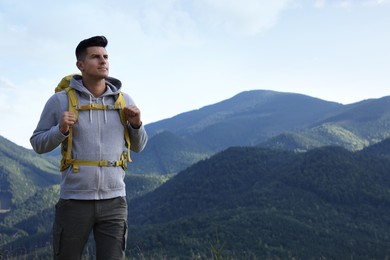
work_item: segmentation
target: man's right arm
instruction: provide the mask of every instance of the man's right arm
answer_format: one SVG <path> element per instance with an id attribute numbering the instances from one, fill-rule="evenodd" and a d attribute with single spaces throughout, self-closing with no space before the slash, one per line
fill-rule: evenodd
<path id="1" fill-rule="evenodd" d="M 67 110 L 64 106 L 64 102 L 60 102 L 60 95 L 53 95 L 46 103 L 43 110 L 39 121 L 36 128 L 33 133 L 30 139 L 30 142 L 35 152 L 40 154 L 49 152 L 53 150 L 61 144 L 67 137 L 67 135 L 62 133 L 60 127 L 60 123 L 63 112 Z"/>

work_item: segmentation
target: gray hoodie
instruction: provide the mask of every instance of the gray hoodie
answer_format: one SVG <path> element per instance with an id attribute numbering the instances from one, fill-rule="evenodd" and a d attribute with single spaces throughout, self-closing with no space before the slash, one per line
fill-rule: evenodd
<path id="1" fill-rule="evenodd" d="M 114 161 L 119 160 L 122 152 L 126 150 L 123 129 L 118 110 L 81 110 L 78 114 L 78 119 L 73 128 L 72 158 L 79 160 L 101 160 Z M 113 198 L 126 195 L 124 179 L 125 171 L 120 167 L 104 167 L 79 165 L 79 173 L 74 173 L 72 166 L 62 172 L 60 197 L 64 199 L 96 200 Z M 66 144 L 67 136 L 61 133 L 59 129 L 60 119 L 64 111 L 68 111 L 69 106 L 66 92 L 62 91 L 54 94 L 46 103 L 37 126 L 30 140 L 33 148 L 39 154 L 50 152 L 63 142 Z M 92 103 L 104 105 L 113 105 L 121 88 L 121 82 L 113 78 L 107 78 L 107 90 L 101 97 L 95 98 L 83 84 L 80 76 L 74 76 L 70 82 L 70 86 L 76 90 L 79 105 L 84 105 Z M 131 150 L 135 152 L 141 152 L 146 144 L 148 137 L 143 125 L 138 129 L 133 129 L 129 123 L 128 128 L 131 141 Z M 127 106 L 135 103 L 127 94 L 123 93 Z"/>

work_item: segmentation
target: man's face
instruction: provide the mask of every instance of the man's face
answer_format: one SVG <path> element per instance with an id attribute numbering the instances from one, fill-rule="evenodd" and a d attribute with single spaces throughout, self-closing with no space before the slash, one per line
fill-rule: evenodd
<path id="1" fill-rule="evenodd" d="M 83 76 L 87 76 L 99 79 L 105 78 L 108 76 L 109 72 L 109 68 L 108 55 L 105 48 L 96 46 L 97 47 L 89 47 L 87 48 L 87 52 L 85 57 L 86 58 L 81 61 L 77 61 L 77 65 L 80 70 L 81 71 Z"/>

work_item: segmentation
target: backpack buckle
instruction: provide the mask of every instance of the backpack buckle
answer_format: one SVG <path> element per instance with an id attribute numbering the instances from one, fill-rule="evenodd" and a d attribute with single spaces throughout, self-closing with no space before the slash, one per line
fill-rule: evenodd
<path id="1" fill-rule="evenodd" d="M 116 161 L 107 161 L 107 166 L 110 167 L 115 167 L 116 165 Z"/>

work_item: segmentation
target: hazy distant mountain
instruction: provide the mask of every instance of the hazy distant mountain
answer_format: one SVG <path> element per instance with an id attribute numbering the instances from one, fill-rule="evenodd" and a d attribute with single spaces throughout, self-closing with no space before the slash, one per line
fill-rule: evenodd
<path id="1" fill-rule="evenodd" d="M 174 117 L 153 123 L 146 126 L 148 133 L 152 136 L 159 132 L 168 131 L 183 137 L 189 138 L 194 141 L 209 149 L 216 150 L 220 150 L 231 146 L 244 145 L 254 145 L 285 131 L 294 131 L 303 129 L 341 110 L 344 106 L 337 103 L 325 101 L 315 98 L 299 94 L 287 93 L 263 90 L 255 90 L 243 92 L 231 98 L 215 104 L 204 107 L 200 109 L 180 114 Z"/>
<path id="2" fill-rule="evenodd" d="M 384 139 L 390 136 L 390 97 L 367 100 L 348 105 L 330 102 L 299 94 L 287 93 L 263 90 L 256 90 L 243 92 L 227 100 L 195 110 L 180 114 L 174 117 L 146 125 L 150 138 L 149 144 L 141 155 L 134 155 L 134 164 L 130 165 L 130 171 L 138 173 L 156 173 L 163 174 L 177 172 L 186 168 L 196 161 L 222 150 L 232 146 L 248 146 L 259 145 L 272 148 L 306 151 L 313 148 L 329 145 L 339 145 L 353 151 L 360 150 L 369 145 Z"/>
<path id="3" fill-rule="evenodd" d="M 372 99 L 363 101 L 349 105 L 345 105 L 343 109 L 313 125 L 300 131 L 285 133 L 279 135 L 271 138 L 261 144 L 262 146 L 293 150 L 308 150 L 317 147 L 329 145 L 339 145 L 350 150 L 360 150 L 369 145 L 373 144 L 390 137 L 390 96 L 377 99 Z"/>
<path id="4" fill-rule="evenodd" d="M 230 146 L 242 146 L 255 145 L 272 137 L 287 131 L 299 131 L 342 109 L 343 105 L 314 98 L 304 95 L 263 90 L 255 90 L 243 92 L 227 100 L 195 110 L 183 113 L 171 118 L 145 125 L 150 138 L 149 143 L 141 155 L 134 154 L 134 164 L 130 165 L 130 171 L 139 173 L 157 173 L 162 174 L 178 172 L 196 162 Z M 175 142 L 167 142 L 167 137 L 175 138 Z M 152 165 L 152 169 L 146 168 L 150 165 Z"/>

